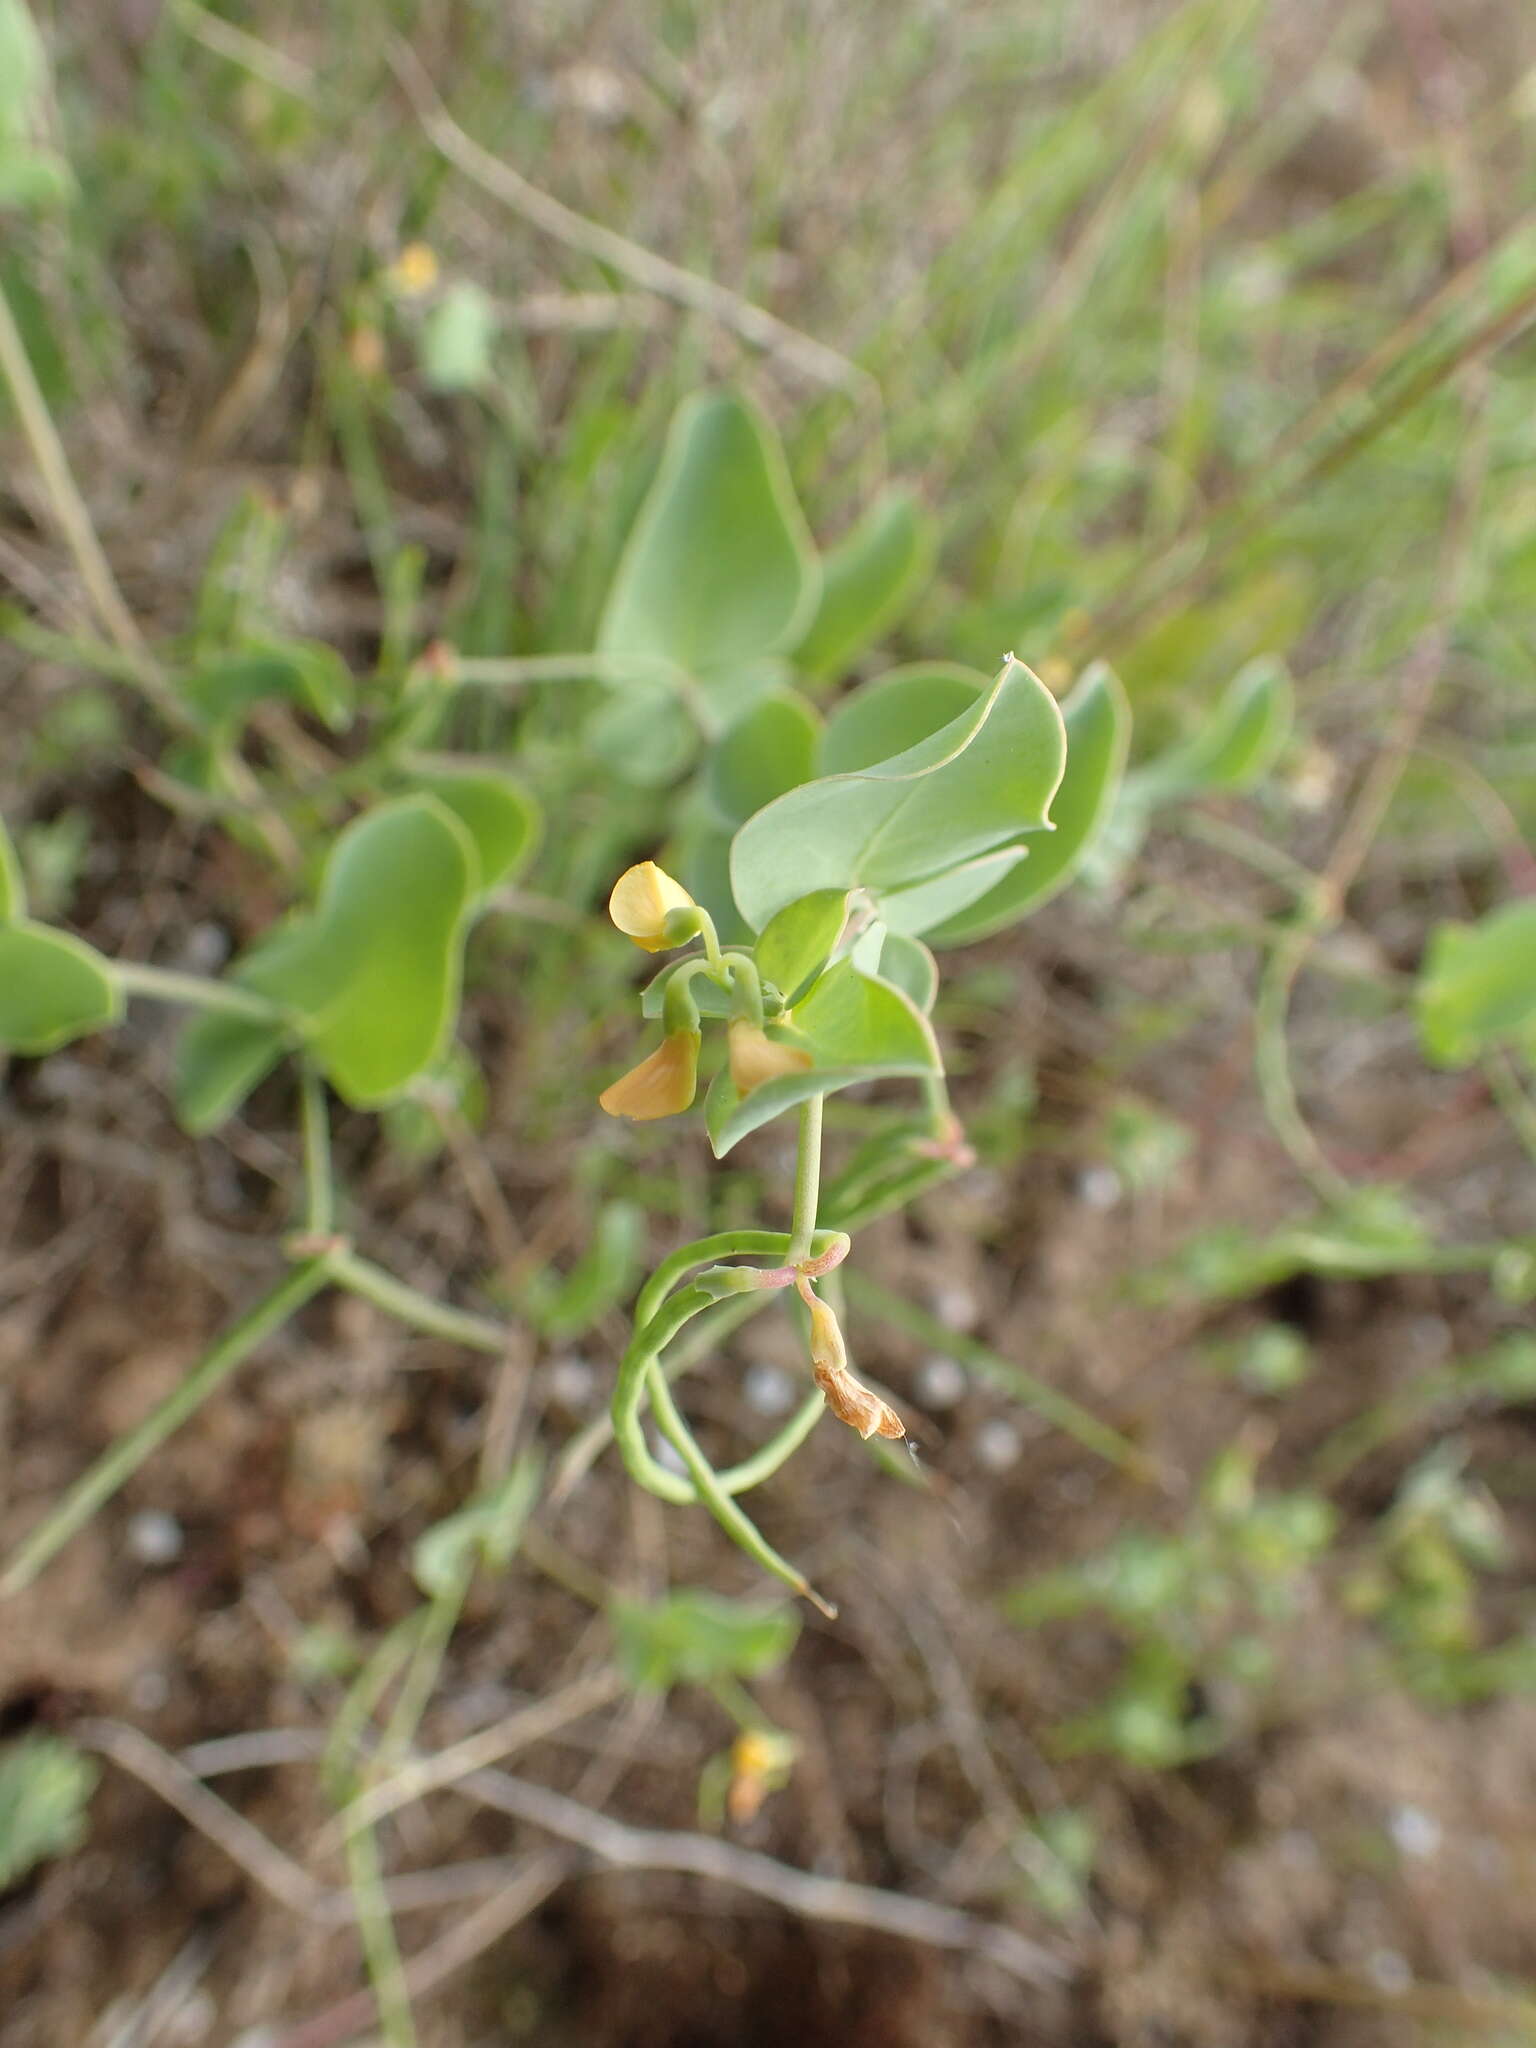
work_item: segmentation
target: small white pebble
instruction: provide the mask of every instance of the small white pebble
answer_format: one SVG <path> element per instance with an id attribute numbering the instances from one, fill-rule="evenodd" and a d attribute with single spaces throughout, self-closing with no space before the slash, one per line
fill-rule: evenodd
<path id="1" fill-rule="evenodd" d="M 748 1367 L 743 1380 L 743 1395 L 747 1405 L 755 1414 L 768 1418 L 783 1416 L 794 1407 L 796 1400 L 796 1386 L 790 1374 L 778 1365 L 764 1361 L 756 1361 Z"/>
<path id="2" fill-rule="evenodd" d="M 1001 1418 L 993 1418 L 983 1423 L 976 1432 L 973 1447 L 977 1462 L 987 1470 L 1000 1473 L 1007 1470 L 1017 1463 L 1023 1446 L 1020 1431 L 1010 1422 Z"/>
<path id="3" fill-rule="evenodd" d="M 1080 1201 L 1088 1208 L 1102 1212 L 1114 1208 L 1122 1198 L 1123 1188 L 1119 1174 L 1110 1166 L 1096 1165 L 1086 1169 L 1078 1176 L 1077 1193 Z"/>
<path id="4" fill-rule="evenodd" d="M 963 1397 L 968 1387 L 968 1377 L 959 1362 L 949 1356 L 937 1355 L 924 1361 L 914 1376 L 914 1393 L 919 1404 L 930 1410 L 942 1410 L 954 1407 Z"/>
<path id="5" fill-rule="evenodd" d="M 180 964 L 185 971 L 203 974 L 213 974 L 224 964 L 230 953 L 230 943 L 227 933 L 215 923 L 204 921 L 190 927 L 181 950 Z"/>
<path id="6" fill-rule="evenodd" d="M 550 1396 L 558 1405 L 571 1410 L 581 1410 L 591 1406 L 595 1395 L 597 1378 L 595 1368 L 588 1359 L 578 1354 L 568 1354 L 552 1360 L 546 1369 L 546 1383 Z"/>
<path id="7" fill-rule="evenodd" d="M 1391 1838 L 1400 1855 L 1421 1860 L 1431 1858 L 1440 1848 L 1443 1837 L 1442 1824 L 1431 1814 L 1417 1806 L 1405 1804 L 1395 1809 L 1389 1818 L 1388 1827 Z"/>
<path id="8" fill-rule="evenodd" d="M 127 1526 L 126 1539 L 129 1552 L 140 1563 L 151 1568 L 163 1568 L 173 1564 L 181 1557 L 184 1547 L 184 1532 L 178 1520 L 167 1512 L 154 1510 L 142 1510 L 132 1515 Z"/>
<path id="9" fill-rule="evenodd" d="M 167 1704 L 171 1695 L 171 1684 L 166 1672 L 158 1666 L 150 1666 L 138 1673 L 131 1682 L 128 1691 L 129 1704 L 136 1712 L 150 1714 L 157 1712 Z"/>
<path id="10" fill-rule="evenodd" d="M 1400 1996 L 1411 1990 L 1413 1983 L 1413 1972 L 1407 1961 L 1400 1953 L 1387 1949 L 1373 1951 L 1367 1960 L 1366 1969 L 1371 1980 L 1381 1992 L 1390 1996 Z"/>
<path id="11" fill-rule="evenodd" d="M 959 1282 L 940 1286 L 932 1296 L 933 1311 L 939 1321 L 949 1329 L 966 1332 L 974 1329 L 980 1318 L 980 1306 L 973 1291 Z"/>

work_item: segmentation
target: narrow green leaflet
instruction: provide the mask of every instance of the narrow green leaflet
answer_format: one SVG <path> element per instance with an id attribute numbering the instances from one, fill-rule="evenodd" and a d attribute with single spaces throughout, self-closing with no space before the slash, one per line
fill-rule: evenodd
<path id="1" fill-rule="evenodd" d="M 705 1104 L 706 1125 L 716 1157 L 724 1157 L 742 1137 L 809 1098 L 880 1077 L 916 1077 L 942 1071 L 938 1048 L 927 1019 L 901 989 L 864 973 L 844 959 L 827 971 L 793 1010 L 793 1031 L 813 1057 L 813 1068 L 765 1082 L 745 1097 L 740 1097 L 724 1069 L 711 1085 Z"/>
<path id="2" fill-rule="evenodd" d="M 44 1054 L 116 1022 L 122 1012 L 122 996 L 109 961 L 77 938 L 23 920 L 0 928 L 0 1049 L 30 1055 Z"/>
<path id="3" fill-rule="evenodd" d="M 218 1013 L 206 1013 L 193 1018 L 183 1030 L 176 1049 L 172 1094 L 178 1120 L 190 1135 L 203 1135 L 218 1128 L 234 1113 L 282 1055 L 288 1035 L 282 1026 Z"/>
<path id="4" fill-rule="evenodd" d="M 335 650 L 319 642 L 293 640 L 251 647 L 201 663 L 181 682 L 182 695 L 201 721 L 223 739 L 237 733 L 249 711 L 263 701 L 289 701 L 309 711 L 331 731 L 343 731 L 351 721 L 355 687 L 350 670 Z"/>
<path id="5" fill-rule="evenodd" d="M 830 775 L 788 793 L 749 819 L 732 842 L 731 874 L 736 903 L 749 924 L 760 930 L 779 908 L 819 889 L 863 887 L 878 895 L 936 876 L 1003 845 L 1022 831 L 1043 827 L 1065 764 L 1065 733 L 1059 708 L 1038 678 L 1010 655 L 992 686 L 970 708 L 918 744 L 858 771 Z"/>
<path id="6" fill-rule="evenodd" d="M 479 892 L 483 895 L 510 881 L 526 864 L 538 843 L 541 821 L 537 803 L 517 779 L 487 763 L 462 757 L 417 755 L 405 763 L 413 786 L 434 797 L 459 820 L 473 843 L 479 870 Z"/>
<path id="7" fill-rule="evenodd" d="M 1513 1045 L 1536 1060 L 1536 900 L 1528 899 L 1501 906 L 1474 925 L 1446 922 L 1431 935 L 1417 988 L 1417 1014 L 1421 1039 L 1430 1061 L 1445 1067 L 1465 1067 L 1495 1045 Z"/>
<path id="8" fill-rule="evenodd" d="M 820 602 L 796 654 L 797 666 L 810 678 L 823 681 L 837 675 L 899 617 L 933 557 L 933 519 L 910 491 L 895 487 L 878 497 L 839 543 L 824 555 Z"/>
<path id="9" fill-rule="evenodd" d="M 1185 741 L 1126 776 L 1126 792 L 1142 804 L 1161 803 L 1175 797 L 1250 788 L 1272 767 L 1290 735 L 1294 714 L 1293 691 L 1285 666 L 1274 657 L 1261 657 L 1244 665 L 1225 689 L 1207 720 Z"/>
<path id="10" fill-rule="evenodd" d="M 473 844 L 457 819 L 432 797 L 417 796 L 389 802 L 348 826 L 330 851 L 315 912 L 299 915 L 236 968 L 234 977 L 293 1012 L 299 1032 L 341 1096 L 354 1107 L 371 1107 L 392 1097 L 444 1051 L 457 1014 L 464 924 L 479 878 Z"/>
<path id="11" fill-rule="evenodd" d="M 1131 729 L 1131 710 L 1118 680 L 1107 666 L 1096 662 L 1084 674 L 1062 708 L 1068 743 L 1065 775 L 1050 809 L 1055 833 L 1029 837 L 1026 861 L 970 905 L 929 928 L 930 941 L 941 946 L 966 943 L 999 931 L 1050 899 L 1071 880 L 1112 812 L 1125 765 Z"/>
<path id="12" fill-rule="evenodd" d="M 16 851 L 2 820 L 0 820 L 0 926 L 25 918 L 27 904 L 23 877 Z"/>
<path id="13" fill-rule="evenodd" d="M 821 725 L 820 716 L 806 698 L 792 689 L 778 689 L 762 698 L 728 729 L 716 744 L 709 762 L 708 785 L 711 798 L 724 820 L 734 828 L 770 801 L 812 778 Z"/>
<path id="14" fill-rule="evenodd" d="M 787 1001 L 791 1003 L 813 976 L 819 973 L 830 958 L 846 921 L 847 895 L 843 889 L 819 891 L 784 907 L 768 923 L 756 944 L 755 960 L 764 982 L 773 984 Z"/>
<path id="15" fill-rule="evenodd" d="M 665 1692 L 679 1682 L 706 1684 L 723 1677 L 752 1678 L 776 1668 L 790 1655 L 800 1630 L 798 1616 L 787 1606 L 766 1607 L 692 1588 L 679 1588 L 650 1603 L 615 1597 L 608 1606 L 619 1661 L 631 1686 L 640 1691 Z"/>
<path id="16" fill-rule="evenodd" d="M 819 569 L 777 439 L 765 418 L 736 394 L 699 395 L 686 401 L 674 418 L 659 470 L 622 555 L 599 628 L 598 645 L 603 654 L 660 661 L 695 679 L 708 698 L 711 683 L 727 681 L 729 670 L 793 646 L 818 599 Z"/>
<path id="17" fill-rule="evenodd" d="M 950 663 L 921 663 L 885 671 L 843 697 L 830 716 L 820 752 L 819 773 L 825 776 L 861 771 L 912 748 L 970 710 L 987 691 L 992 680 L 981 671 Z"/>

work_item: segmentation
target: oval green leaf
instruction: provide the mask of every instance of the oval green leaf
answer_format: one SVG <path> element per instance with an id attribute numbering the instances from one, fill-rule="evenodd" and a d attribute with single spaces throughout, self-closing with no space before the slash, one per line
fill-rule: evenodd
<path id="1" fill-rule="evenodd" d="M 713 750 L 707 770 L 710 797 L 726 822 L 734 827 L 779 796 L 812 778 L 822 721 L 814 706 L 797 691 L 781 688 L 765 696 L 725 732 Z"/>
<path id="2" fill-rule="evenodd" d="M 283 1026 L 218 1013 L 205 1013 L 192 1019 L 183 1031 L 177 1045 L 171 1092 L 179 1122 L 190 1135 L 203 1135 L 222 1126 L 281 1057 L 287 1036 Z"/>
<path id="3" fill-rule="evenodd" d="M 485 763 L 457 756 L 412 756 L 406 765 L 413 785 L 439 801 L 462 824 L 473 845 L 479 869 L 479 892 L 483 895 L 510 881 L 526 865 L 538 841 L 541 819 L 537 803 L 516 778 Z"/>
<path id="4" fill-rule="evenodd" d="M 755 960 L 763 981 L 774 985 L 789 1004 L 830 959 L 846 920 L 847 895 L 842 889 L 816 892 L 787 906 L 770 919 L 755 946 Z"/>
<path id="5" fill-rule="evenodd" d="M 1536 899 L 1503 905 L 1474 925 L 1450 922 L 1439 926 L 1430 939 L 1417 988 L 1417 1018 L 1427 1058 L 1443 1067 L 1464 1067 L 1495 1046 L 1513 1044 L 1536 1060 Z"/>
<path id="6" fill-rule="evenodd" d="M 910 491 L 895 487 L 877 498 L 838 544 L 824 554 L 821 594 L 817 610 L 796 653 L 797 665 L 809 678 L 823 680 L 837 675 L 899 617 L 933 557 L 933 517 Z"/>
<path id="7" fill-rule="evenodd" d="M 698 394 L 684 403 L 673 420 L 659 470 L 621 558 L 599 628 L 598 645 L 603 654 L 667 663 L 697 681 L 706 696 L 723 673 L 794 645 L 817 601 L 820 573 L 777 437 L 761 414 L 736 394 Z"/>
<path id="8" fill-rule="evenodd" d="M 990 679 L 982 672 L 951 663 L 923 663 L 896 668 L 876 676 L 842 699 L 830 716 L 820 752 L 819 773 L 823 776 L 857 772 L 910 749 L 971 709 L 987 691 Z"/>
<path id="9" fill-rule="evenodd" d="M 1065 764 L 1065 738 L 1060 709 L 1038 678 L 1010 655 L 990 689 L 961 715 L 907 750 L 855 772 L 829 775 L 786 794 L 745 822 L 733 841 L 730 872 L 737 904 L 750 925 L 760 930 L 781 907 L 819 889 L 864 887 L 878 895 L 941 874 L 1044 824 Z"/>
<path id="10" fill-rule="evenodd" d="M 1142 804 L 1159 804 L 1176 798 L 1221 791 L 1232 792 L 1250 788 L 1272 767 L 1290 735 L 1294 713 L 1293 691 L 1288 672 L 1277 658 L 1265 656 L 1245 664 L 1224 690 L 1207 720 L 1183 742 L 1126 776 L 1126 786 Z"/>
<path id="11" fill-rule="evenodd" d="M 290 701 L 311 713 L 332 731 L 343 731 L 351 721 L 355 686 L 350 670 L 335 650 L 320 642 L 292 640 L 249 647 L 202 664 L 183 680 L 182 695 L 202 723 L 224 740 L 240 729 L 249 711 L 262 701 Z"/>
<path id="12" fill-rule="evenodd" d="M 662 788 L 676 781 L 690 766 L 699 745 L 698 728 L 678 698 L 648 690 L 613 694 L 586 720 L 583 737 L 587 753 L 622 782 L 637 788 Z"/>
<path id="13" fill-rule="evenodd" d="M 72 936 L 24 921 L 0 927 L 0 1049 L 27 1055 L 42 1055 L 118 1021 L 122 1010 L 122 996 L 108 960 Z"/>

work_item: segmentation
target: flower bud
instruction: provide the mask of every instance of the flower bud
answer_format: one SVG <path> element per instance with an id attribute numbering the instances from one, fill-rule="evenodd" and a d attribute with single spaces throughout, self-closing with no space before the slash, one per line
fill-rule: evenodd
<path id="1" fill-rule="evenodd" d="M 765 1082 L 784 1075 L 807 1071 L 812 1065 L 810 1054 L 799 1048 L 770 1039 L 760 1027 L 743 1018 L 735 1018 L 728 1024 L 729 1067 L 731 1080 L 739 1095 L 744 1097 Z"/>
<path id="2" fill-rule="evenodd" d="M 679 1031 L 669 1034 L 658 1049 L 605 1090 L 599 1098 L 600 1107 L 612 1116 L 627 1116 L 635 1120 L 652 1120 L 684 1111 L 693 1103 L 697 1084 L 697 1063 L 701 1039 L 699 1031 Z"/>
<path id="3" fill-rule="evenodd" d="M 900 1417 L 892 1407 L 860 1382 L 848 1368 L 846 1349 L 840 1326 L 832 1309 L 812 1292 L 804 1280 L 796 1284 L 810 1314 L 812 1374 L 832 1413 L 866 1439 L 876 1434 L 886 1439 L 904 1439 L 906 1432 Z"/>
<path id="4" fill-rule="evenodd" d="M 616 928 L 648 952 L 658 952 L 683 941 L 667 937 L 666 922 L 670 913 L 696 907 L 688 891 L 651 860 L 629 867 L 616 883 L 609 899 L 609 915 Z"/>

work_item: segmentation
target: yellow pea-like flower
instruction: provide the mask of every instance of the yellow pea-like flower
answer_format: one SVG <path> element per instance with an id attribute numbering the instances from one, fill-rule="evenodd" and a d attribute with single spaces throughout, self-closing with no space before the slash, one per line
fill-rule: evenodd
<path id="1" fill-rule="evenodd" d="M 402 248 L 387 272 L 388 282 L 397 296 L 407 299 L 421 297 L 435 287 L 439 274 L 438 258 L 431 246 L 421 241 L 413 241 Z"/>
<path id="2" fill-rule="evenodd" d="M 677 910 L 695 908 L 694 901 L 684 887 L 651 860 L 629 867 L 616 883 L 609 899 L 609 916 L 616 928 L 649 953 L 659 951 L 681 942 L 667 937 L 665 928 L 668 915 Z"/>
<path id="3" fill-rule="evenodd" d="M 767 1081 L 789 1074 L 808 1071 L 812 1064 L 811 1056 L 802 1049 L 770 1039 L 762 1029 L 746 1020 L 737 1018 L 731 1021 L 728 1027 L 729 1068 L 732 1084 L 743 1097 Z"/>
<path id="4" fill-rule="evenodd" d="M 610 1115 L 630 1117 L 635 1120 L 653 1120 L 687 1110 L 694 1100 L 697 1084 L 697 1066 L 701 1035 L 696 1029 L 670 1033 L 658 1049 L 602 1092 L 599 1098 L 600 1107 Z"/>

